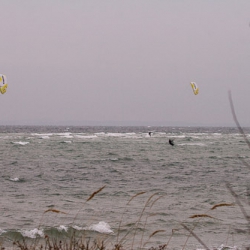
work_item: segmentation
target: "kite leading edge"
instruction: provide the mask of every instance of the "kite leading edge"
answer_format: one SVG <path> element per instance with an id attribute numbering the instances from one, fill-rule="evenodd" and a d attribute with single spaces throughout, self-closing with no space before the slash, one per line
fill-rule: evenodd
<path id="1" fill-rule="evenodd" d="M 7 82 L 7 78 L 4 74 L 0 74 L 0 90 L 1 94 L 4 94 L 7 90 L 8 85 Z"/>
<path id="2" fill-rule="evenodd" d="M 196 83 L 194 82 L 192 82 L 190 83 L 194 93 L 196 96 L 199 92 L 199 89 Z"/>

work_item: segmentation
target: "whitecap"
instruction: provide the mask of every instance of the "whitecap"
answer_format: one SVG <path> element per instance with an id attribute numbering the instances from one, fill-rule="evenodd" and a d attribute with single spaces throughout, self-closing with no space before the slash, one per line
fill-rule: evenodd
<path id="1" fill-rule="evenodd" d="M 58 231 L 62 232 L 63 231 L 67 232 L 68 231 L 68 227 L 67 227 L 63 225 L 59 225 L 61 226 L 57 227 Z"/>
<path id="2" fill-rule="evenodd" d="M 131 136 L 135 136 L 137 134 L 134 132 L 130 132 L 132 133 L 124 133 L 127 135 Z"/>
<path id="3" fill-rule="evenodd" d="M 69 144 L 73 142 L 71 141 L 63 141 L 63 143 L 69 143 Z"/>
<path id="4" fill-rule="evenodd" d="M 116 158 L 110 158 L 110 161 L 118 161 L 120 159 Z"/>
<path id="5" fill-rule="evenodd" d="M 216 249 L 219 250 L 230 250 L 228 249 L 236 250 L 239 248 L 235 246 L 226 246 L 222 244 L 221 246 Z"/>
<path id="6" fill-rule="evenodd" d="M 40 230 L 36 228 L 35 229 L 29 230 L 21 230 L 20 232 L 24 237 L 35 238 L 38 236 L 43 237 L 44 237 L 44 233 L 43 230 Z"/>
<path id="7" fill-rule="evenodd" d="M 199 146 L 202 147 L 207 145 L 203 143 L 202 143 L 181 143 L 177 145 L 182 146 Z"/>
<path id="8" fill-rule="evenodd" d="M 30 135 L 34 136 L 38 136 L 38 138 L 43 139 L 51 138 L 49 137 L 53 135 L 52 133 L 45 133 L 47 134 L 43 133 L 45 134 L 33 133 Z"/>
<path id="9" fill-rule="evenodd" d="M 17 177 L 13 177 L 15 178 L 10 178 L 10 180 L 16 182 L 17 182 L 21 180 Z"/>
<path id="10" fill-rule="evenodd" d="M 80 227 L 75 225 L 71 227 L 73 227 L 73 228 L 79 231 L 82 230 L 88 230 L 95 231 L 101 233 L 107 234 L 114 233 L 111 229 L 108 223 L 104 222 L 105 221 L 101 221 L 96 224 L 94 224 L 88 227 Z"/>
<path id="11" fill-rule="evenodd" d="M 105 134 L 105 132 L 97 132 L 99 133 L 95 133 L 95 135 L 100 136 L 106 135 Z"/>
<path id="12" fill-rule="evenodd" d="M 98 137 L 95 135 L 77 135 L 74 137 L 85 139 L 93 139 Z"/>
<path id="13" fill-rule="evenodd" d="M 104 222 L 105 221 L 100 221 L 99 223 L 91 225 L 88 229 L 90 230 L 97 231 L 97 232 L 109 234 L 110 233 L 114 233 L 113 230 L 112 231 L 108 223 Z"/>
<path id="14" fill-rule="evenodd" d="M 29 144 L 29 142 L 21 141 L 17 141 L 19 142 L 11 142 L 14 144 L 22 145 L 23 146 Z"/>
<path id="15" fill-rule="evenodd" d="M 79 231 L 85 229 L 83 228 L 75 225 L 71 227 L 74 229 L 75 229 Z"/>
<path id="16" fill-rule="evenodd" d="M 173 138 L 186 138 L 186 135 L 175 135 L 169 134 L 169 136 L 171 136 Z"/>
<path id="17" fill-rule="evenodd" d="M 126 135 L 122 133 L 107 133 L 107 136 L 112 137 L 123 137 Z"/>
<path id="18" fill-rule="evenodd" d="M 46 135 L 39 137 L 39 139 L 49 139 L 51 138 L 47 135 Z"/>
<path id="19" fill-rule="evenodd" d="M 60 133 L 59 135 L 64 138 L 73 138 L 72 134 L 70 133 Z"/>

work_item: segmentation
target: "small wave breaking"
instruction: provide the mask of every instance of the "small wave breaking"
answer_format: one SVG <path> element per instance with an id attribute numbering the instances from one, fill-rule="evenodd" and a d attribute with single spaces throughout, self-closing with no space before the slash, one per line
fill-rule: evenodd
<path id="1" fill-rule="evenodd" d="M 15 142 L 11 142 L 14 144 L 24 146 L 28 144 L 29 144 L 29 142 L 23 141 L 19 141 Z"/>
<path id="2" fill-rule="evenodd" d="M 8 235 L 8 237 L 12 237 L 9 235 L 16 235 L 13 237 L 23 237 L 33 239 L 40 238 L 44 238 L 46 234 L 47 235 L 53 234 L 57 232 L 65 234 L 64 233 L 69 234 L 72 229 L 78 231 L 94 231 L 103 234 L 113 234 L 114 232 L 111 228 L 109 224 L 103 221 L 99 222 L 86 227 L 82 227 L 75 225 L 71 227 L 65 225 L 61 225 L 50 228 L 44 228 L 24 229 L 11 231 L 0 229 L 0 234 L 1 236 Z"/>
<path id="3" fill-rule="evenodd" d="M 15 178 L 10 178 L 10 181 L 17 182 L 19 182 L 21 180 L 17 177 L 13 177 Z"/>

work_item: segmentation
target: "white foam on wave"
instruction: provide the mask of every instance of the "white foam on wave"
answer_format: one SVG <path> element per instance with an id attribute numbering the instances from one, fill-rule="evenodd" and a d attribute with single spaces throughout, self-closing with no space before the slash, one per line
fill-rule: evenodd
<path id="1" fill-rule="evenodd" d="M 94 231 L 105 234 L 112 234 L 114 233 L 112 229 L 110 228 L 109 224 L 103 221 L 101 221 L 96 224 L 94 224 L 88 227 L 81 227 L 74 225 L 73 228 L 79 231 L 84 230 L 89 230 Z"/>
<path id="2" fill-rule="evenodd" d="M 59 137 L 68 138 L 73 138 L 73 135 L 71 133 L 67 132 L 68 133 L 62 133 L 58 134 L 61 136 Z"/>
<path id="3" fill-rule="evenodd" d="M 72 225 L 72 228 L 78 230 L 78 231 L 82 230 L 86 229 L 85 228 L 74 225 L 73 227 Z"/>
<path id="4" fill-rule="evenodd" d="M 169 134 L 166 136 L 173 138 L 186 138 L 186 135 L 179 135 Z"/>
<path id="5" fill-rule="evenodd" d="M 17 177 L 13 177 L 15 178 L 10 178 L 11 181 L 16 182 L 20 181 L 21 180 Z"/>
<path id="6" fill-rule="evenodd" d="M 50 136 L 54 135 L 51 133 L 43 133 L 45 134 L 34 133 L 30 134 L 33 136 L 38 136 L 39 139 L 46 139 L 50 138 Z"/>
<path id="7" fill-rule="evenodd" d="M 50 139 L 50 136 L 46 135 L 39 137 L 39 139 Z"/>
<path id="8" fill-rule="evenodd" d="M 6 233 L 6 231 L 0 228 L 0 235 L 4 233 Z"/>
<path id="9" fill-rule="evenodd" d="M 13 144 L 16 144 L 24 146 L 25 145 L 29 144 L 29 142 L 21 141 L 17 141 L 19 142 L 13 142 Z"/>
<path id="10" fill-rule="evenodd" d="M 98 232 L 107 234 L 114 233 L 113 230 L 112 231 L 108 223 L 104 222 L 105 221 L 100 221 L 99 223 L 91 225 L 88 229 L 91 230 L 96 231 Z"/>
<path id="11" fill-rule="evenodd" d="M 63 231 L 67 232 L 68 231 L 68 227 L 63 225 L 59 225 L 61 226 L 57 227 L 58 231 L 62 232 Z"/>
<path id="12" fill-rule="evenodd" d="M 129 132 L 131 133 L 124 133 L 127 135 L 131 136 L 138 135 L 134 132 Z"/>
<path id="13" fill-rule="evenodd" d="M 112 137 L 125 137 L 125 134 L 121 133 L 107 133 L 107 136 Z"/>
<path id="14" fill-rule="evenodd" d="M 21 230 L 20 233 L 25 237 L 32 238 L 36 238 L 37 236 L 44 237 L 44 233 L 43 230 L 35 228 L 36 229 L 28 230 Z"/>
<path id="15" fill-rule="evenodd" d="M 219 250 L 229 250 L 229 249 L 233 250 L 237 250 L 240 249 L 236 246 L 226 246 L 222 244 L 221 246 L 216 249 Z"/>
<path id="16" fill-rule="evenodd" d="M 116 158 L 111 158 L 108 160 L 113 161 L 118 161 L 120 159 Z"/>
<path id="17" fill-rule="evenodd" d="M 213 250 L 238 250 L 241 249 L 236 246 L 226 246 L 222 244 L 221 246 L 217 247 L 213 247 Z M 200 248 L 195 249 L 198 250 L 204 250 L 206 249 Z"/>
<path id="18" fill-rule="evenodd" d="M 75 135 L 76 138 L 87 139 L 92 139 L 97 138 L 97 135 Z"/>
<path id="19" fill-rule="evenodd" d="M 123 138 L 127 139 L 125 138 L 129 139 L 133 138 L 138 139 L 136 138 L 141 138 L 145 137 L 145 135 L 146 134 L 141 133 L 138 133 L 140 134 L 134 132 L 126 133 L 117 133 L 119 132 L 114 133 L 108 132 L 110 133 L 105 133 L 101 135 L 99 135 L 99 136 L 111 138 Z M 148 135 L 147 133 L 146 135 L 147 137 Z M 96 134 L 97 136 L 97 133 Z"/>
<path id="20" fill-rule="evenodd" d="M 62 141 L 65 143 L 69 143 L 69 144 L 73 142 L 71 141 Z"/>
<path id="21" fill-rule="evenodd" d="M 97 132 L 99 133 L 95 133 L 95 135 L 100 136 L 106 135 L 105 134 L 105 132 Z"/>
<path id="22" fill-rule="evenodd" d="M 181 143 L 177 145 L 184 146 L 198 146 L 203 147 L 207 145 L 203 143 Z"/>

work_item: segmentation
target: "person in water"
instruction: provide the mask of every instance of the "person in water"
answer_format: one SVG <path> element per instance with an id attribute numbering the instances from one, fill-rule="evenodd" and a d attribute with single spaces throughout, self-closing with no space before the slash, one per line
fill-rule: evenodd
<path id="1" fill-rule="evenodd" d="M 173 146 L 174 146 L 174 140 L 173 139 L 169 139 L 169 144 Z"/>

